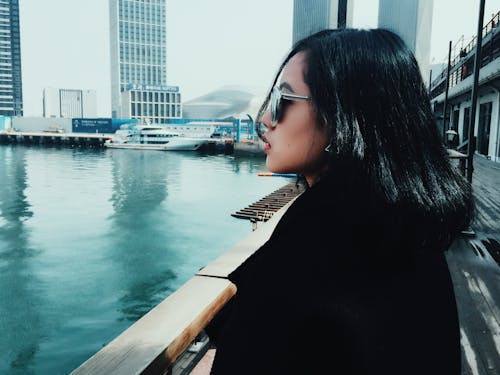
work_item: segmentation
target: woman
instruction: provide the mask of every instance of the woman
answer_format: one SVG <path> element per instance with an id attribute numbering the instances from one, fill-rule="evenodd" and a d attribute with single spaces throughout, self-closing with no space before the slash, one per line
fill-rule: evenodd
<path id="1" fill-rule="evenodd" d="M 471 188 L 450 163 L 438 135 L 428 96 L 414 57 L 398 36 L 387 30 L 323 30 L 298 42 L 283 63 L 273 83 L 273 87 L 259 113 L 261 137 L 265 144 L 267 169 L 279 173 L 298 173 L 304 177 L 308 188 L 291 206 L 279 222 L 269 240 L 228 277 L 237 287 L 237 294 L 206 329 L 217 349 L 212 374 L 313 374 L 320 373 L 351 374 L 460 374 L 460 336 L 453 288 L 444 253 L 452 241 L 469 222 L 471 214 Z"/>

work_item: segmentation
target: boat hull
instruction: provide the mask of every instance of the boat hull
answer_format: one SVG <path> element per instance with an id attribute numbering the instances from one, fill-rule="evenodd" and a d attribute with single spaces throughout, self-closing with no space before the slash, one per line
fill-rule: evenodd
<path id="1" fill-rule="evenodd" d="M 152 150 L 163 151 L 195 151 L 199 149 L 207 141 L 203 139 L 190 139 L 185 138 L 181 139 L 174 139 L 163 144 L 152 144 L 130 143 L 106 142 L 105 146 L 109 148 L 126 149 Z"/>

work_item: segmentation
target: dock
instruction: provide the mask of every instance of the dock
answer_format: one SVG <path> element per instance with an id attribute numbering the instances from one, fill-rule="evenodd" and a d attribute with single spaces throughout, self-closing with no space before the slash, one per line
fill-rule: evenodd
<path id="1" fill-rule="evenodd" d="M 251 221 L 253 222 L 269 220 L 273 215 L 276 212 L 305 190 L 302 185 L 295 182 L 291 182 L 252 204 L 230 215 L 237 218 L 252 220 Z"/>
<path id="2" fill-rule="evenodd" d="M 244 140 L 240 140 L 242 141 L 235 143 L 234 148 L 234 152 L 236 155 L 259 156 L 263 157 L 266 155 L 263 149 L 261 144 L 259 144 L 259 141 Z"/>
<path id="3" fill-rule="evenodd" d="M 231 154 L 234 152 L 235 144 L 233 138 L 209 138 L 204 145 L 200 148 L 199 152 L 216 153 L 220 153 Z"/>
<path id="4" fill-rule="evenodd" d="M 113 134 L 76 133 L 54 132 L 25 132 L 5 131 L 0 133 L 0 144 L 5 144 L 16 143 L 36 145 L 63 145 L 74 146 L 97 147 L 104 147 L 105 141 L 111 138 Z"/>

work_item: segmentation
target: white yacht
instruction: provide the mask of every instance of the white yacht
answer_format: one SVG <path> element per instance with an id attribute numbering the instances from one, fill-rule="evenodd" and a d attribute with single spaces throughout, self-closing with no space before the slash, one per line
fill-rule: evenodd
<path id="1" fill-rule="evenodd" d="M 157 125 L 135 125 L 133 126 L 124 126 L 116 131 L 113 137 L 105 142 L 105 146 L 111 148 L 134 149 L 160 150 L 165 151 L 177 150 L 178 151 L 196 151 L 203 145 L 209 141 L 207 139 L 183 136 L 177 132 L 169 131 L 165 126 Z"/>

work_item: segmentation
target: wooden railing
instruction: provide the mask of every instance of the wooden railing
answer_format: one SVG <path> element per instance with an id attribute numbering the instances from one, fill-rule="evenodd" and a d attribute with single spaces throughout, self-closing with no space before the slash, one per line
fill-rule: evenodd
<path id="1" fill-rule="evenodd" d="M 71 373 L 73 375 L 91 374 L 99 375 L 166 374 L 177 358 L 182 354 L 213 317 L 236 292 L 236 287 L 226 277 L 262 245 L 268 240 L 277 223 L 292 202 L 289 202 L 266 222 L 260 224 L 258 230 L 251 233 L 230 250 L 202 269 L 182 286 L 116 338 Z"/>

